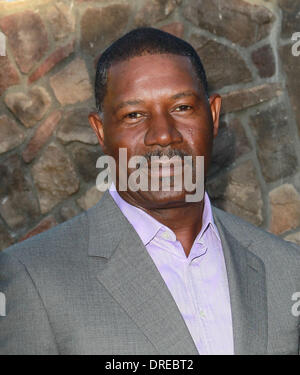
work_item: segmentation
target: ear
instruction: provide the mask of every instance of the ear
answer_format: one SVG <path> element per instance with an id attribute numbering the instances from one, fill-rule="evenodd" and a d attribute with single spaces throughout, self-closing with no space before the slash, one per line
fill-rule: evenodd
<path id="1" fill-rule="evenodd" d="M 219 119 L 221 107 L 221 104 L 222 100 L 220 95 L 218 94 L 212 94 L 209 99 L 209 103 L 211 111 L 213 123 L 213 134 L 214 138 L 217 136 L 219 127 Z"/>
<path id="2" fill-rule="evenodd" d="M 103 122 L 97 112 L 91 112 L 88 117 L 90 125 L 96 134 L 100 145 L 101 145 L 102 149 L 104 149 L 104 135 Z"/>

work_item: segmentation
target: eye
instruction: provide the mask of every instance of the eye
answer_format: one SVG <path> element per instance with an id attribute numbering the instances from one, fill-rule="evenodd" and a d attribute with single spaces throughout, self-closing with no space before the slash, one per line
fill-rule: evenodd
<path id="1" fill-rule="evenodd" d="M 191 109 L 192 109 L 192 107 L 188 105 L 179 105 L 179 106 L 175 108 L 175 112 L 185 112 Z"/>
<path id="2" fill-rule="evenodd" d="M 140 119 L 142 116 L 142 114 L 137 112 L 133 112 L 131 113 L 130 113 L 124 116 L 125 118 L 130 119 Z"/>

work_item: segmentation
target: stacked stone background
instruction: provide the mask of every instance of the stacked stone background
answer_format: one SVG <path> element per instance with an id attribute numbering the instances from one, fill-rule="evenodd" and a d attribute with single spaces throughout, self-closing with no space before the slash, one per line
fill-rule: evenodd
<path id="1" fill-rule="evenodd" d="M 166 30 L 190 42 L 200 54 L 207 72 L 211 92 L 219 92 L 223 97 L 223 102 L 220 132 L 215 142 L 213 162 L 208 181 L 208 190 L 216 205 L 286 239 L 300 244 L 300 69 L 300 57 L 292 55 L 292 35 L 300 30 L 300 0 L 98 0 L 29 0 L 10 2 L 0 1 L 0 29 L 6 36 L 6 55 L 0 57 L 0 249 L 59 224 L 95 204 L 102 194 L 95 189 L 96 159 L 102 154 L 96 138 L 89 126 L 87 116 L 94 107 L 93 86 L 97 57 L 113 40 L 135 27 L 147 25 Z"/>

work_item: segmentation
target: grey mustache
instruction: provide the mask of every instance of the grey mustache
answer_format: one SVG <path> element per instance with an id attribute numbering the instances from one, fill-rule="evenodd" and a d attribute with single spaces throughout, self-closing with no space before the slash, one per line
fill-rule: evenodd
<path id="1" fill-rule="evenodd" d="M 147 161 L 151 161 L 151 157 L 154 156 L 161 157 L 166 156 L 169 158 L 171 158 L 175 156 L 179 156 L 182 160 L 184 160 L 184 156 L 189 156 L 187 152 L 177 149 L 170 149 L 167 151 L 157 150 L 149 152 L 143 155 L 147 160 Z"/>
<path id="2" fill-rule="evenodd" d="M 136 168 L 145 167 L 149 165 L 147 164 L 152 162 L 151 158 L 154 157 L 159 157 L 159 158 L 163 157 L 167 157 L 170 159 L 176 156 L 180 158 L 183 162 L 185 156 L 190 156 L 187 152 L 177 149 L 170 149 L 165 151 L 161 150 L 155 150 L 142 155 L 145 159 L 145 162 L 139 163 Z M 189 164 L 193 164 L 192 160 L 191 162 L 186 162 Z"/>

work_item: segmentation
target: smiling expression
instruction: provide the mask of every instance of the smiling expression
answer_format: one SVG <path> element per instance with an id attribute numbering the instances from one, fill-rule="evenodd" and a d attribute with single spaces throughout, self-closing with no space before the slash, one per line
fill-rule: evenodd
<path id="1" fill-rule="evenodd" d="M 114 157 L 118 166 L 119 148 L 127 148 L 128 159 L 135 155 L 145 155 L 154 152 L 160 152 L 166 155 L 171 149 L 194 157 L 198 155 L 204 156 L 206 173 L 211 159 L 213 139 L 217 134 L 221 101 L 220 95 L 212 95 L 208 100 L 205 94 L 194 68 L 187 57 L 169 54 L 146 54 L 112 65 L 109 70 L 106 96 L 103 103 L 103 114 L 100 119 L 97 113 L 92 113 L 89 117 L 91 125 L 95 131 L 104 153 Z M 179 192 L 134 192 L 128 191 L 122 193 L 123 198 L 135 201 L 138 206 L 153 208 L 171 207 L 184 204 L 185 190 Z"/>

